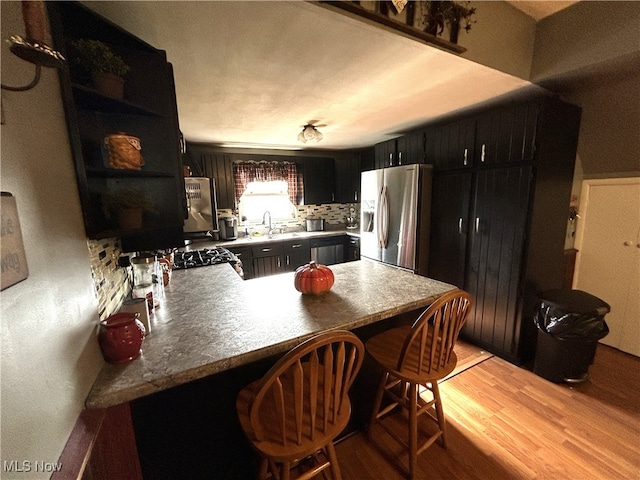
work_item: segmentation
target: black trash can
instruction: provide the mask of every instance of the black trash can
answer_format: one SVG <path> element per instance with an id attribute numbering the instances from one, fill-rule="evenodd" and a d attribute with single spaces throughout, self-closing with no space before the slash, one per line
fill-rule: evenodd
<path id="1" fill-rule="evenodd" d="M 588 368 L 593 362 L 598 341 L 610 332 L 603 316 L 610 312 L 610 306 L 602 300 L 584 291 L 564 289 L 545 292 L 539 295 L 534 320 L 538 329 L 537 344 L 534 365 L 534 373 L 553 382 L 581 383 L 589 379 Z"/>

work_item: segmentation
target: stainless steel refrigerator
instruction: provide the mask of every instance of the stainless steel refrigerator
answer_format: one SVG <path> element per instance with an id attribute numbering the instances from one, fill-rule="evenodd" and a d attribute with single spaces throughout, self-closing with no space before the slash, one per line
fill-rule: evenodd
<path id="1" fill-rule="evenodd" d="M 428 263 L 431 205 L 432 167 L 428 165 L 408 165 L 363 172 L 361 178 L 361 256 L 413 271 L 421 275 L 428 275 Z"/>
<path id="2" fill-rule="evenodd" d="M 184 223 L 184 233 L 192 233 L 218 231 L 215 196 L 214 188 L 210 179 L 205 177 L 185 177 L 185 187 L 187 200 L 188 216 Z"/>

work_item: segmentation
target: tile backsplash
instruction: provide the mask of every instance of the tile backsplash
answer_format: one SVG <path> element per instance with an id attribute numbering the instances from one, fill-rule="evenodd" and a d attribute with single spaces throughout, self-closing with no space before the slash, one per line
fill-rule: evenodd
<path id="1" fill-rule="evenodd" d="M 99 317 L 101 321 L 119 310 L 124 300 L 130 292 L 130 274 L 129 269 L 118 266 L 118 260 L 122 252 L 118 237 L 96 240 L 86 240 L 90 256 L 91 271 L 98 300 Z"/>
<path id="2" fill-rule="evenodd" d="M 281 220 L 274 221 L 273 224 L 278 227 L 284 226 L 288 229 L 293 230 L 304 230 L 307 216 L 324 219 L 329 228 L 343 226 L 346 224 L 346 219 L 350 214 L 350 208 L 354 208 L 356 218 L 359 218 L 360 203 L 346 204 L 334 203 L 336 204 L 302 205 L 297 206 L 297 218 L 290 219 L 285 221 Z M 239 222 L 239 229 L 243 231 L 246 227 L 248 232 L 251 234 L 255 231 L 261 232 L 265 227 L 259 222 Z M 228 209 L 218 209 L 217 213 L 219 218 L 224 217 L 233 216 L 232 210 Z"/>

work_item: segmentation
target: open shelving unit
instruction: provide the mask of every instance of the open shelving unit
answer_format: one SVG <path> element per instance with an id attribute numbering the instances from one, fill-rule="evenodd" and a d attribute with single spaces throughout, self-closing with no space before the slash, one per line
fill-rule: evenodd
<path id="1" fill-rule="evenodd" d="M 172 65 L 167 61 L 165 52 L 155 48 L 77 2 L 47 2 L 54 45 L 68 60 L 64 68 L 60 70 L 60 82 L 87 236 L 92 239 L 120 237 L 123 251 L 137 251 L 169 248 L 182 244 L 186 202 L 181 160 L 180 140 Z M 108 45 L 114 53 L 120 56 L 130 68 L 125 78 L 124 98 L 114 98 L 97 91 L 86 74 L 75 65 L 72 41 L 84 38 L 98 40 Z M 129 230 L 119 225 L 115 215 L 105 208 L 106 198 L 120 194 L 123 190 L 134 191 L 145 196 L 153 206 L 144 213 L 142 227 Z M 144 164 L 139 171 L 110 168 L 104 141 L 107 135 L 125 133 L 140 139 Z"/>

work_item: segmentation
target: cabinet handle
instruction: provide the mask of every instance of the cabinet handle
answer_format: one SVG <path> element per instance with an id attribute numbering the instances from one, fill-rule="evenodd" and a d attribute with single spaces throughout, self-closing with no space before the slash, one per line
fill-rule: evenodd
<path id="1" fill-rule="evenodd" d="M 393 166 L 393 155 L 391 152 L 389 155 L 389 166 Z"/>
<path id="2" fill-rule="evenodd" d="M 358 191 L 356 191 L 358 190 L 354 191 L 354 201 L 357 202 L 358 200 Z"/>
<path id="3" fill-rule="evenodd" d="M 480 219 L 479 217 L 476 217 L 475 224 L 475 233 L 477 234 L 479 233 Z"/>
<path id="4" fill-rule="evenodd" d="M 299 244 L 295 244 L 291 245 L 291 248 L 299 248 L 303 245 Z"/>
<path id="5" fill-rule="evenodd" d="M 399 152 L 398 155 L 398 165 L 402 165 L 402 152 Z"/>
<path id="6" fill-rule="evenodd" d="M 458 230 L 459 234 L 462 234 L 463 220 L 463 219 L 461 216 L 459 219 L 458 226 Z"/>
<path id="7" fill-rule="evenodd" d="M 465 148 L 464 151 L 463 161 L 463 165 L 466 166 L 468 165 L 468 148 Z"/>
<path id="8" fill-rule="evenodd" d="M 271 248 L 262 248 L 262 252 L 269 252 L 273 249 Z"/>
<path id="9" fill-rule="evenodd" d="M 485 144 L 482 144 L 481 155 L 481 162 L 483 163 L 485 162 L 486 146 Z"/>
<path id="10" fill-rule="evenodd" d="M 281 266 L 281 264 L 280 257 L 277 257 L 277 267 L 280 268 Z"/>
<path id="11" fill-rule="evenodd" d="M 290 259 L 289 255 L 287 255 L 285 256 L 286 260 L 286 265 L 289 266 L 290 264 Z"/>
<path id="12" fill-rule="evenodd" d="M 626 241 L 622 244 L 624 244 L 624 246 L 631 246 L 632 242 L 628 241 Z"/>

